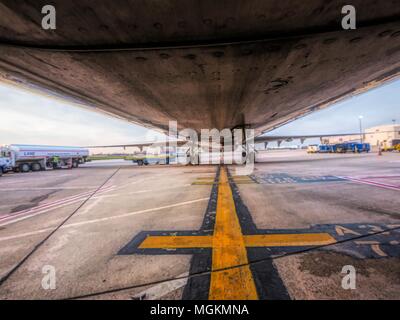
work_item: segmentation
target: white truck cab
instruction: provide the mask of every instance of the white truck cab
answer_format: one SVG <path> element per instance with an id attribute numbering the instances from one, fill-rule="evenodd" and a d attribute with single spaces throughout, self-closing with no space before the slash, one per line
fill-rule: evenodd
<path id="1" fill-rule="evenodd" d="M 12 169 L 11 158 L 11 154 L 6 148 L 2 147 L 0 147 L 0 176 L 4 173 Z"/>

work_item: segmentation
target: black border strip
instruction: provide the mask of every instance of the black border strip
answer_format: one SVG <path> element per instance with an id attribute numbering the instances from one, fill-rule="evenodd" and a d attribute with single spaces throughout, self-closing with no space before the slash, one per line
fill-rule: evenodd
<path id="1" fill-rule="evenodd" d="M 196 231 L 143 231 L 138 234 L 127 244 L 119 250 L 118 255 L 144 254 L 149 255 L 176 254 L 193 254 L 190 264 L 189 275 L 205 273 L 204 275 L 189 278 L 183 292 L 182 299 L 187 300 L 208 300 L 211 275 L 210 273 L 212 264 L 212 252 L 211 248 L 181 249 L 170 250 L 164 249 L 140 249 L 139 245 L 145 240 L 147 236 L 164 236 L 173 235 L 177 236 L 204 235 L 212 235 L 214 230 L 218 193 L 218 186 L 220 171 L 218 166 L 212 187 L 210 197 L 201 227 Z"/>
<path id="2" fill-rule="evenodd" d="M 278 271 L 271 257 L 271 253 L 265 248 L 247 248 L 247 254 L 253 276 L 259 297 L 259 299 L 276 300 L 289 300 L 291 299 L 286 287 L 280 276 Z M 255 224 L 247 207 L 241 199 L 239 190 L 232 178 L 228 168 L 227 169 L 228 175 L 234 201 L 242 232 L 244 234 L 256 234 L 260 233 Z M 252 261 L 259 261 L 261 260 L 265 260 L 256 264 L 251 264 Z"/>

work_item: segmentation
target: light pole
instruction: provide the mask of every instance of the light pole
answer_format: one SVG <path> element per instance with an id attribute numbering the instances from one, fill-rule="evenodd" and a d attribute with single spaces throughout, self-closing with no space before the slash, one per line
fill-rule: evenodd
<path id="1" fill-rule="evenodd" d="M 362 122 L 363 116 L 361 115 L 360 114 L 359 119 L 360 135 L 360 139 L 362 144 L 363 142 L 363 137 Z"/>

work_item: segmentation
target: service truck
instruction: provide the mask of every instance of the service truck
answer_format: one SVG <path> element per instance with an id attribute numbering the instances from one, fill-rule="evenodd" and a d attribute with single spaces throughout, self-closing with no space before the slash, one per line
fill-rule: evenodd
<path id="1" fill-rule="evenodd" d="M 348 153 L 346 152 L 360 153 L 364 152 L 369 153 L 371 149 L 371 147 L 369 143 L 359 143 L 351 142 L 347 142 L 345 143 L 337 144 L 336 147 L 336 153 Z"/>
<path id="2" fill-rule="evenodd" d="M 79 164 L 84 163 L 89 155 L 89 150 L 84 148 L 77 147 L 55 146 L 29 145 L 24 145 L 14 144 L 12 145 L 0 146 L 0 165 L 2 173 L 9 171 L 20 172 L 38 171 L 42 170 L 62 168 L 75 168 L 79 166 Z"/>

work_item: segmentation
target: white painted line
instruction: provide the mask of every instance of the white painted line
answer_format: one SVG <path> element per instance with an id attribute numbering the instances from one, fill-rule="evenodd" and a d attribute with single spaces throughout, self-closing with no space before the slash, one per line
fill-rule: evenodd
<path id="1" fill-rule="evenodd" d="M 145 300 L 158 300 L 169 293 L 185 286 L 187 282 L 187 278 L 189 274 L 188 272 L 180 274 L 176 277 L 183 279 L 178 279 L 158 284 L 132 296 L 132 299 Z"/>
<path id="2" fill-rule="evenodd" d="M 123 218 L 139 214 L 145 213 L 167 209 L 175 207 L 182 206 L 199 202 L 209 200 L 209 198 L 202 198 L 200 199 L 199 199 L 188 201 L 160 207 L 131 212 L 119 215 L 103 218 L 101 218 L 90 220 L 74 223 L 69 224 L 68 226 L 77 226 L 95 223 L 108 221 L 111 220 Z"/>
<path id="3" fill-rule="evenodd" d="M 27 191 L 46 190 L 79 190 L 94 189 L 97 187 L 95 186 L 89 186 L 87 187 L 41 187 L 23 188 L 6 188 L 0 189 L 0 192 L 11 191 Z"/>
<path id="4" fill-rule="evenodd" d="M 11 236 L 4 237 L 0 238 L 0 241 L 5 241 L 10 240 L 17 239 L 29 236 L 33 236 L 39 234 L 53 230 L 53 228 L 44 228 L 46 229 L 41 229 L 34 231 L 20 234 Z"/>
<path id="5" fill-rule="evenodd" d="M 103 199 L 100 197 L 96 198 L 92 198 L 93 201 L 90 202 L 90 200 L 85 204 L 80 213 L 81 214 L 85 214 L 89 212 L 91 210 L 97 205 L 99 204 L 99 202 Z"/>
<path id="6" fill-rule="evenodd" d="M 14 183 L 19 183 L 26 182 L 26 178 L 30 178 L 32 175 L 36 175 L 36 173 L 32 172 L 28 172 L 30 173 L 18 174 L 17 175 L 11 174 L 5 174 L 2 178 L 2 179 L 6 179 L 8 180 L 0 183 L 0 185 Z M 44 176 L 42 176 L 42 178 L 45 177 L 45 178 L 52 177 L 56 178 L 69 177 L 73 175 L 71 174 L 66 174 L 58 175 L 58 176 L 55 174 L 47 174 Z M 32 179 L 32 181 L 37 181 L 36 179 Z M 8 181 L 9 180 L 12 180 L 10 179 L 15 179 L 12 181 Z"/>
<path id="7" fill-rule="evenodd" d="M 380 243 L 376 241 L 355 241 L 356 244 L 361 245 L 370 245 L 372 250 L 378 255 L 382 257 L 387 257 L 387 255 L 380 247 Z"/>
<path id="8" fill-rule="evenodd" d="M 379 244 L 375 244 L 371 246 L 372 250 L 377 254 L 382 257 L 387 257 L 387 254 L 380 248 Z"/>
<path id="9" fill-rule="evenodd" d="M 124 218 L 139 214 L 153 212 L 176 207 L 183 206 L 195 203 L 209 200 L 209 198 L 202 198 L 194 200 L 177 203 L 170 205 L 153 208 L 136 211 L 114 216 L 89 220 L 74 223 L 66 224 L 59 229 L 61 229 L 79 226 L 96 223 L 103 222 L 111 220 Z M 40 229 L 32 232 L 26 233 L 5 237 L 0 237 L 0 241 L 5 241 L 24 237 L 38 234 L 52 230 L 52 228 L 48 228 L 44 229 Z"/>
<path id="10" fill-rule="evenodd" d="M 57 176 L 58 175 L 50 175 L 38 177 L 35 177 L 35 179 L 25 179 L 28 177 L 23 177 L 19 176 L 17 177 L 5 174 L 2 178 L 3 179 L 10 179 L 15 178 L 15 180 L 13 181 L 9 181 L 3 182 L 1 183 L 2 187 L 4 185 L 20 183 L 35 182 L 43 180 L 48 180 L 49 177 L 53 178 L 58 178 L 68 176 L 72 176 L 72 174 L 65 174 Z"/>
<path id="11" fill-rule="evenodd" d="M 117 190 L 121 189 L 125 187 L 127 187 L 131 185 L 135 185 L 140 183 L 146 180 L 142 179 L 139 179 L 141 180 L 136 180 L 132 182 L 126 183 L 115 187 L 115 190 Z"/>
<path id="12" fill-rule="evenodd" d="M 128 195 L 145 193 L 150 192 L 154 192 L 174 189 L 185 188 L 193 185 L 189 184 L 185 184 L 180 186 L 162 188 L 156 189 L 148 189 L 136 191 L 125 193 L 120 193 L 116 194 L 106 195 L 97 196 L 93 197 L 94 199 L 97 198 L 108 198 L 124 196 Z M 113 189 L 116 190 L 118 189 Z"/>

